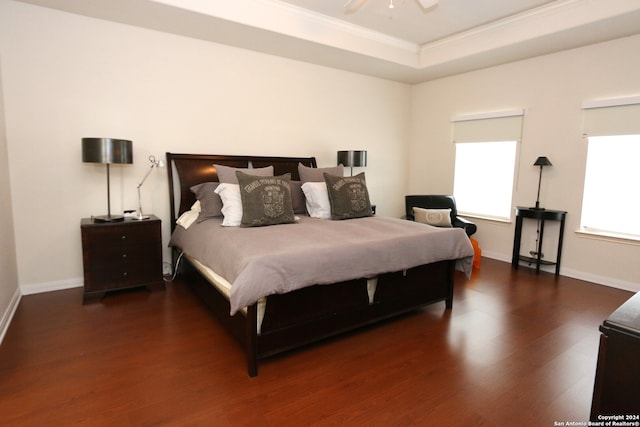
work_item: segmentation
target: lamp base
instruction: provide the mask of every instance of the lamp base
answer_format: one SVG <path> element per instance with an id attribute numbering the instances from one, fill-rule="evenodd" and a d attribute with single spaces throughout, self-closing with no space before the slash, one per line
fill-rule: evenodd
<path id="1" fill-rule="evenodd" d="M 150 218 L 150 216 L 148 215 L 144 215 L 140 213 L 141 214 L 139 214 L 132 218 L 136 220 L 146 220 Z"/>
<path id="2" fill-rule="evenodd" d="M 540 211 L 541 210 L 545 210 L 545 208 L 540 207 L 539 196 L 538 197 L 537 201 L 536 199 L 535 207 L 533 207 L 529 208 L 532 210 L 536 210 Z M 540 186 L 538 189 L 538 193 L 539 195 L 539 190 Z"/>
<path id="3" fill-rule="evenodd" d="M 119 222 L 124 221 L 124 216 L 120 215 L 101 215 L 97 216 L 93 216 L 91 217 L 93 222 L 101 223 L 108 222 Z"/>

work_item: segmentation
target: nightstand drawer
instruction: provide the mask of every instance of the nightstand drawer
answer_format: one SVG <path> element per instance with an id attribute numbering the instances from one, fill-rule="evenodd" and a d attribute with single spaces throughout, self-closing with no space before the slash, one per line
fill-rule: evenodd
<path id="1" fill-rule="evenodd" d="M 162 265 L 161 221 L 153 215 L 150 219 L 141 221 L 135 220 L 127 220 L 116 223 L 94 223 L 89 219 L 83 219 L 81 223 L 84 275 L 84 301 L 101 298 L 106 291 L 140 286 L 155 287 L 163 284 Z"/>
<path id="2" fill-rule="evenodd" d="M 97 262 L 89 263 L 85 275 L 88 279 L 89 285 L 84 287 L 92 291 L 99 290 L 119 289 L 127 287 L 144 285 L 149 283 L 162 281 L 162 270 L 156 266 L 161 264 L 161 258 L 156 256 L 153 252 L 149 254 L 140 254 L 117 256 L 113 258 L 102 258 Z"/>
<path id="3" fill-rule="evenodd" d="M 137 246 L 145 246 L 153 243 L 157 236 L 157 227 L 153 224 L 145 224 L 147 223 L 133 226 L 128 226 L 100 227 L 92 228 L 89 233 L 87 241 L 87 249 L 92 250 L 101 250 L 107 248 L 113 248 Z"/>

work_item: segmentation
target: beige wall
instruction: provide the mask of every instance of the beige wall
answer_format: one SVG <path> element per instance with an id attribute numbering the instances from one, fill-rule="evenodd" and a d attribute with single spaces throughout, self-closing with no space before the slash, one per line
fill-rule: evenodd
<path id="1" fill-rule="evenodd" d="M 11 194 L 9 175 L 9 164 L 7 154 L 7 142 L 5 128 L 4 100 L 2 86 L 0 84 L 0 255 L 0 341 L 1 341 L 9 321 L 10 313 L 16 304 L 19 297 L 14 233 Z M 2 80 L 2 62 L 0 57 L 0 83 Z"/>
<path id="2" fill-rule="evenodd" d="M 632 54 L 640 49 L 640 36 L 633 37 L 411 86 L 201 41 L 79 16 L 7 0 L 0 0 L 0 50 L 6 121 L 6 140 L 0 146 L 9 158 L 10 174 L 0 175 L 3 206 L 14 218 L 15 248 L 18 282 L 25 292 L 82 285 L 82 272 L 79 218 L 106 213 L 105 168 L 81 162 L 80 139 L 85 136 L 106 136 L 133 139 L 135 165 L 112 168 L 112 211 L 137 207 L 135 187 L 149 168 L 148 155 L 163 156 L 166 151 L 233 154 L 316 155 L 321 166 L 335 164 L 335 151 L 350 148 L 369 150 L 369 164 L 366 171 L 372 197 L 382 215 L 401 216 L 404 193 L 450 193 L 453 185 L 454 151 L 450 139 L 450 116 L 456 114 L 522 108 L 526 111 L 513 205 L 529 206 L 534 203 L 538 169 L 530 165 L 538 155 L 548 155 L 555 166 L 545 169 L 541 198 L 543 206 L 569 211 L 562 274 L 640 291 L 640 272 L 635 266 L 640 256 L 640 246 L 584 238 L 577 235 L 586 150 L 580 135 L 580 103 L 587 99 L 637 94 L 640 89 L 640 58 Z M 514 225 L 480 221 L 477 237 L 486 256 L 510 260 Z M 165 169 L 154 172 L 143 186 L 144 210 L 158 214 L 164 221 L 164 243 L 168 243 L 168 202 Z M 547 231 L 544 253 L 555 254 L 553 225 Z M 523 246 L 534 244 L 533 229 L 527 227 Z"/>
<path id="3" fill-rule="evenodd" d="M 453 188 L 454 145 L 451 141 L 451 115 L 522 108 L 526 110 L 516 172 L 513 206 L 531 206 L 535 203 L 539 169 L 531 165 L 539 155 L 547 155 L 554 167 L 545 168 L 542 179 L 541 206 L 568 212 L 561 274 L 640 291 L 640 245 L 582 237 L 575 232 L 579 226 L 583 180 L 585 171 L 586 143 L 581 136 L 581 104 L 583 100 L 640 95 L 640 57 L 634 53 L 640 52 L 640 35 L 609 42 L 428 82 L 414 87 L 413 93 L 408 192 L 413 193 L 451 193 Z M 511 261 L 514 223 L 504 224 L 479 220 L 477 237 L 484 254 L 494 258 Z M 557 224 L 546 230 L 543 252 L 551 258 L 555 257 Z M 522 250 L 535 248 L 535 227 L 526 227 Z M 622 221 L 636 221 L 636 213 L 615 212 Z M 637 197 L 637 183 L 620 183 L 628 185 L 630 197 Z M 615 200 L 603 200 L 615 211 Z M 479 187 L 477 191 L 492 191 Z"/>
<path id="4" fill-rule="evenodd" d="M 0 0 L 0 52 L 3 58 L 3 83 L 6 103 L 8 154 L 10 163 L 19 283 L 24 291 L 80 285 L 82 278 L 79 218 L 106 213 L 106 168 L 81 162 L 80 138 L 89 136 L 133 139 L 134 165 L 111 167 L 112 213 L 137 206 L 136 186 L 149 168 L 148 155 L 163 157 L 166 151 L 196 153 L 316 156 L 320 166 L 335 166 L 337 149 L 368 149 L 367 179 L 372 199 L 382 214 L 401 215 L 406 177 L 410 86 L 197 40 L 84 17 L 11 1 Z M 168 203 L 166 170 L 158 170 L 143 185 L 143 208 L 163 218 L 164 244 L 168 243 Z"/>

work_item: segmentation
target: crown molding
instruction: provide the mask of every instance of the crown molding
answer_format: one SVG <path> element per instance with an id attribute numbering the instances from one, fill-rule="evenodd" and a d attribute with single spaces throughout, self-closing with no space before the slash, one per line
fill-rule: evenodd
<path id="1" fill-rule="evenodd" d="M 630 13 L 637 13 L 640 9 L 640 3 L 636 0 L 618 0 L 614 2 L 598 0 L 564 0 L 536 8 L 522 13 L 433 42 L 422 45 L 419 52 L 419 68 L 425 68 L 494 50 L 529 42 L 555 34 L 585 27 L 611 18 Z M 640 31 L 640 23 L 637 30 Z"/>
<path id="2" fill-rule="evenodd" d="M 339 20 L 278 0 L 244 0 L 222 1 L 200 0 L 16 0 L 21 2 L 91 17 L 199 39 L 401 82 L 415 83 L 623 37 L 640 34 L 640 0 L 560 0 L 541 7 L 430 43 L 419 45 Z"/>
<path id="3" fill-rule="evenodd" d="M 222 1 L 194 0 L 148 0 L 153 2 L 196 13 L 223 19 L 239 24 L 326 46 L 369 56 L 407 66 L 415 67 L 419 48 L 417 44 L 323 15 L 319 13 L 277 0 L 244 0 Z"/>
<path id="4" fill-rule="evenodd" d="M 640 10 L 639 0 L 618 0 L 614 2 L 599 0 L 561 0 L 433 42 L 420 45 L 393 37 L 333 18 L 278 0 L 235 0 L 231 2 L 214 2 L 206 0 L 151 0 L 158 3 L 201 14 L 217 17 L 252 27 L 274 32 L 298 39 L 389 62 L 416 70 L 422 70 L 528 43 L 558 33 L 590 25 L 610 18 Z"/>

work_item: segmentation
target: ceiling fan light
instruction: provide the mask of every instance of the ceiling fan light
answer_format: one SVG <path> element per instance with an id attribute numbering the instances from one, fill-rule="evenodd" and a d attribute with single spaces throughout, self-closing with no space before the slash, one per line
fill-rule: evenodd
<path id="1" fill-rule="evenodd" d="M 425 10 L 431 8 L 437 5 L 439 1 L 440 0 L 417 0 L 420 5 L 424 11 Z"/>
<path id="2" fill-rule="evenodd" d="M 352 14 L 358 11 L 368 0 L 347 0 L 344 6 L 344 14 Z M 439 0 L 416 0 L 420 6 L 425 12 L 438 4 Z M 393 0 L 389 0 L 388 9 L 394 9 L 395 7 Z"/>

